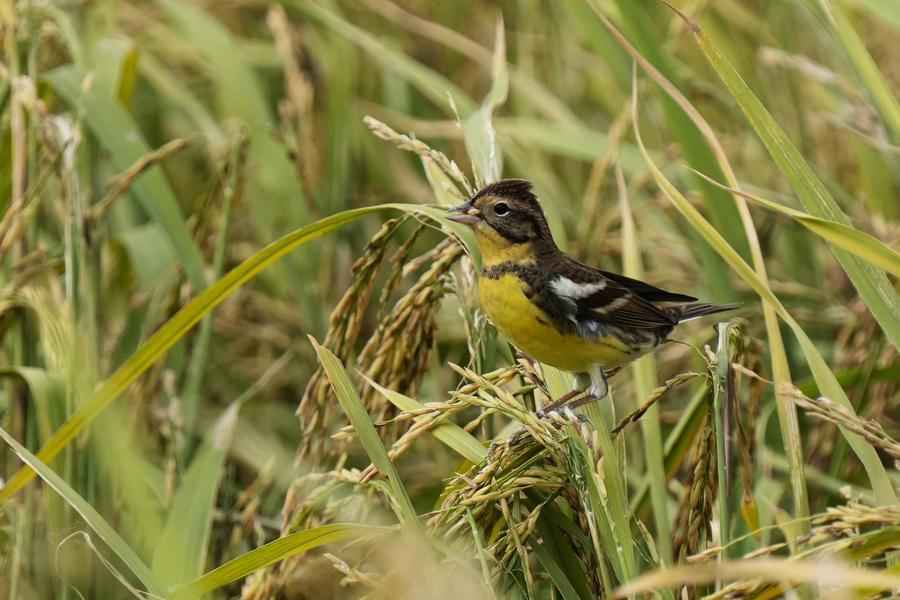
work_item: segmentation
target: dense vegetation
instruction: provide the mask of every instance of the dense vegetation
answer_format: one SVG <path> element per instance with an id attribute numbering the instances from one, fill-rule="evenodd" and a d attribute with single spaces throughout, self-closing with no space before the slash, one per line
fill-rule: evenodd
<path id="1" fill-rule="evenodd" d="M 900 298 L 900 93 L 900 6 L 883 0 L 611 0 L 452 2 L 412 0 L 20 1 L 0 7 L 3 41 L 0 131 L 0 470 L 0 598 L 351 598 L 589 598 L 651 590 L 663 597 L 769 597 L 900 593 Z M 479 260 L 466 230 L 444 219 L 443 209 L 503 175 L 532 179 L 563 248 L 587 262 L 709 300 L 743 303 L 733 320 L 687 325 L 674 342 L 614 376 L 612 398 L 586 408 L 582 425 L 536 416 L 536 409 L 572 389 L 570 376 L 519 356 L 478 311 L 473 274 Z"/>

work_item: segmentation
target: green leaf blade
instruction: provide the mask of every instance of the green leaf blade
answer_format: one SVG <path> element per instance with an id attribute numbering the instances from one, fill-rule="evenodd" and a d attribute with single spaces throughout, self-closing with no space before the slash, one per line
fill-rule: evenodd
<path id="1" fill-rule="evenodd" d="M 736 252 L 717 231 L 663 174 L 647 151 L 640 136 L 640 130 L 635 128 L 638 143 L 656 181 L 665 194 L 687 220 L 726 261 L 729 265 L 764 301 L 768 302 L 793 331 L 799 342 L 811 371 L 823 394 L 854 413 L 854 408 L 835 376 L 808 335 L 784 307 L 769 287 Z M 880 504 L 889 505 L 898 501 L 890 479 L 876 451 L 858 435 L 844 428 L 840 429 L 865 468 L 877 500 Z"/>
<path id="2" fill-rule="evenodd" d="M 309 338 L 343 409 L 357 433 L 360 441 L 375 466 L 388 478 L 392 492 L 391 499 L 400 521 L 407 525 L 414 525 L 419 521 L 409 495 L 376 430 L 341 362 L 331 351 L 318 344 L 314 338 Z"/>
<path id="3" fill-rule="evenodd" d="M 109 154 L 110 160 L 118 171 L 124 171 L 150 151 L 137 125 L 129 114 L 114 97 L 107 94 L 105 86 L 99 85 L 85 89 L 82 84 L 86 75 L 74 66 L 64 66 L 44 75 L 56 91 L 71 105 L 83 111 L 88 126 Z M 174 194 L 158 166 L 149 170 L 131 184 L 131 192 L 154 221 L 160 224 L 177 254 L 194 289 L 198 291 L 207 287 L 202 255 L 190 235 L 183 214 Z"/>
<path id="4" fill-rule="evenodd" d="M 708 60 L 739 105 L 776 163 L 789 180 L 805 208 L 814 216 L 850 226 L 850 221 L 783 131 L 738 73 L 706 36 L 698 31 L 695 35 L 698 43 Z M 891 343 L 900 349 L 900 298 L 884 273 L 844 250 L 835 248 L 833 252 Z"/>
<path id="5" fill-rule="evenodd" d="M 386 529 L 357 524 L 335 523 L 290 534 L 255 549 L 225 563 L 175 590 L 172 599 L 185 600 L 198 597 L 241 579 L 255 571 L 290 557 L 295 556 L 324 545 L 376 533 L 387 531 Z"/>
<path id="6" fill-rule="evenodd" d="M 243 285 L 298 247 L 323 236 L 365 215 L 387 209 L 402 210 L 437 216 L 442 212 L 416 205 L 386 204 L 341 212 L 291 232 L 266 246 L 247 259 L 189 302 L 142 344 L 138 351 L 134 354 L 99 386 L 94 396 L 83 404 L 46 442 L 37 457 L 46 462 L 52 460 L 112 402 L 133 382 L 169 350 L 206 315 Z M 28 467 L 23 467 L 11 477 L 0 491 L 0 504 L 4 503 L 34 478 L 35 472 Z"/>
<path id="7" fill-rule="evenodd" d="M 216 422 L 207 440 L 183 476 L 169 511 L 169 515 L 157 544 L 152 563 L 153 572 L 161 579 L 172 584 L 184 582 L 197 577 L 202 573 L 212 527 L 216 497 L 225 469 L 225 459 L 236 425 L 240 404 L 234 402 Z"/>
<path id="8" fill-rule="evenodd" d="M 56 492 L 69 504 L 104 542 L 123 562 L 151 593 L 161 595 L 163 589 L 150 569 L 131 547 L 94 508 L 45 463 L 29 451 L 4 429 L 0 428 L 0 437 L 12 448 L 16 455 L 32 469 Z"/>

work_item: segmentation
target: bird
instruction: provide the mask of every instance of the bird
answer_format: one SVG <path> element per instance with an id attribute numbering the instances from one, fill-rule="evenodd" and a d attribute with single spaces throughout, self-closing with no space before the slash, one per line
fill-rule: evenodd
<path id="1" fill-rule="evenodd" d="M 641 281 L 586 265 L 564 253 L 555 242 L 531 182 L 524 179 L 504 179 L 484 186 L 461 205 L 448 209 L 448 218 L 472 228 L 483 261 L 478 277 L 478 294 L 481 309 L 496 328 L 527 357 L 576 375 L 577 388 L 552 404 L 553 410 L 575 416 L 571 409 L 586 402 L 603 399 L 609 392 L 608 376 L 623 366 L 660 346 L 681 322 L 736 309 L 739 305 L 706 303 L 688 295 L 667 291 Z M 577 405 L 566 404 L 576 396 Z"/>

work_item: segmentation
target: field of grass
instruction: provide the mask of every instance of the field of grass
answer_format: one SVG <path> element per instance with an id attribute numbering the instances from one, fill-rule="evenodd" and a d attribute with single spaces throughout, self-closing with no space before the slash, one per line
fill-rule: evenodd
<path id="1" fill-rule="evenodd" d="M 240 598 L 244 600 L 378 598 L 590 599 L 602 597 L 859 598 L 900 596 L 900 50 L 900 4 L 892 0 L 499 0 L 493 2 L 404 0 L 20 0 L 0 5 L 0 438 L 0 599 Z M 736 314 L 682 326 L 673 342 L 614 375 L 610 398 L 584 408 L 581 425 L 536 416 L 537 409 L 572 389 L 572 376 L 522 358 L 483 316 L 477 302 L 478 255 L 468 230 L 445 219 L 444 209 L 503 176 L 532 180 L 561 247 L 585 262 L 711 301 L 742 303 Z"/>

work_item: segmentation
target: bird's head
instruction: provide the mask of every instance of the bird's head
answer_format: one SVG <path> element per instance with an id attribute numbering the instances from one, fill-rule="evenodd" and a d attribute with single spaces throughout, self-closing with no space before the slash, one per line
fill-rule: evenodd
<path id="1" fill-rule="evenodd" d="M 476 193 L 468 202 L 450 209 L 450 219 L 468 225 L 474 229 L 485 264 L 515 260 L 529 256 L 542 250 L 556 247 L 543 212 L 529 181 L 520 179 L 506 179 L 488 185 Z"/>

